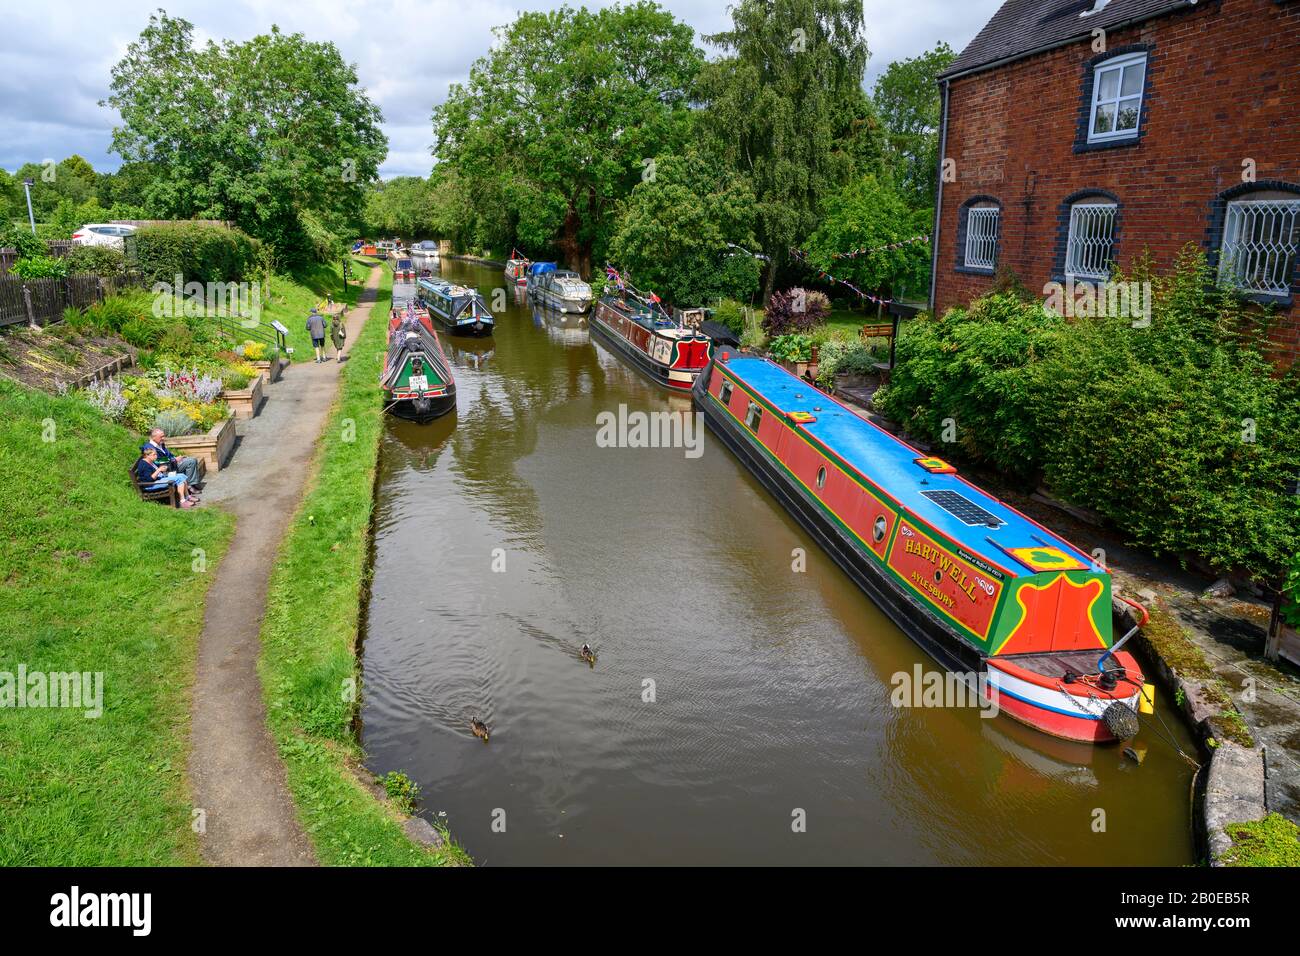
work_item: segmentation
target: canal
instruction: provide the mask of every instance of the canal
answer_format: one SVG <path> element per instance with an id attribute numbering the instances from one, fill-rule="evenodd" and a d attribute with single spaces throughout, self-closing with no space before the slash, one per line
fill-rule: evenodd
<path id="1" fill-rule="evenodd" d="M 1095 749 L 1056 741 L 973 708 L 896 708 L 891 676 L 936 666 L 845 577 L 711 434 L 695 459 L 679 449 L 598 448 L 598 414 L 613 410 L 690 412 L 688 400 L 665 394 L 589 339 L 584 320 L 537 314 L 512 298 L 488 341 L 443 338 L 458 381 L 458 413 L 424 428 L 390 418 L 381 449 L 373 551 L 373 582 L 363 626 L 362 738 L 372 772 L 404 771 L 422 787 L 422 814 L 445 824 L 480 864 L 977 864 L 1182 865 L 1192 862 L 1188 766 L 1150 729 L 1139 735 L 1140 766 L 1113 747 Z M 492 294 L 505 283 L 497 269 L 448 261 L 442 274 Z M 474 716 L 488 722 L 492 740 L 484 745 L 468 729 Z M 1194 750 L 1164 701 L 1158 701 L 1182 748 Z M 599 655 L 593 669 L 578 654 L 585 642 Z"/>

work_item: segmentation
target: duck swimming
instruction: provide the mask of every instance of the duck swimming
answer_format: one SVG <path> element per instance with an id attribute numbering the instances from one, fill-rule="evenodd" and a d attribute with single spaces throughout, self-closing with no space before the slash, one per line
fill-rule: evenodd
<path id="1" fill-rule="evenodd" d="M 583 660 L 593 667 L 596 662 L 596 656 L 589 644 L 584 643 L 580 651 L 580 655 Z"/>
<path id="2" fill-rule="evenodd" d="M 489 731 L 487 725 L 478 718 L 473 718 L 470 723 L 471 729 L 475 736 L 482 739 L 485 744 L 489 739 Z"/>

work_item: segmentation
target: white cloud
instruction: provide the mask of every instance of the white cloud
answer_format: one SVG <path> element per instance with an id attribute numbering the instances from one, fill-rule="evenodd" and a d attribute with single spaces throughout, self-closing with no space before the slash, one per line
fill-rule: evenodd
<path id="1" fill-rule="evenodd" d="M 269 0 L 232 0 L 219 4 L 201 0 L 137 0 L 109 4 L 99 0 L 60 0 L 58 4 L 24 5 L 8 0 L 1 11 L 6 34 L 0 57 L 0 165 L 13 171 L 20 163 L 80 153 L 98 169 L 116 169 L 121 159 L 109 152 L 116 112 L 96 104 L 108 95 L 109 71 L 161 3 L 170 14 L 192 21 L 198 38 L 245 40 L 278 24 L 283 31 L 303 33 L 312 40 L 332 40 L 358 70 L 360 82 L 382 109 L 391 152 L 381 171 L 384 176 L 428 173 L 431 163 L 430 110 L 445 97 L 449 83 L 464 79 L 472 62 L 490 46 L 492 27 L 510 22 L 520 9 L 550 9 L 562 0 L 409 0 L 401 4 L 360 4 L 352 0 L 320 0 L 291 6 Z M 959 51 L 996 10 L 1000 0 L 910 0 L 864 0 L 872 59 L 868 71 L 869 85 L 893 59 L 917 55 L 943 39 Z M 661 0 L 664 6 L 703 35 L 727 26 L 726 0 Z"/>

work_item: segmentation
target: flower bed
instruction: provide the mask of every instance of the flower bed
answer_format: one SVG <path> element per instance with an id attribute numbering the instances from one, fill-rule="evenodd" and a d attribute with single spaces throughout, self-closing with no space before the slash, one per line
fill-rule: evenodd
<path id="1" fill-rule="evenodd" d="M 260 374 L 252 378 L 244 389 L 224 389 L 220 394 L 220 399 L 230 407 L 237 419 L 248 419 L 257 416 L 264 398 L 263 379 Z"/>

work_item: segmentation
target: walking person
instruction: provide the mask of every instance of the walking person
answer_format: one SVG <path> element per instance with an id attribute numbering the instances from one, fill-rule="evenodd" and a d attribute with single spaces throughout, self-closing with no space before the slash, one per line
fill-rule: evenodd
<path id="1" fill-rule="evenodd" d="M 330 336 L 336 352 L 336 361 L 341 361 L 341 352 L 346 340 L 346 329 L 345 325 L 346 307 L 345 305 L 342 312 L 331 317 L 330 330 Z"/>
<path id="2" fill-rule="evenodd" d="M 313 307 L 307 319 L 306 327 L 310 334 L 315 354 L 315 362 L 319 364 L 325 360 L 324 354 L 326 326 L 324 318 L 320 315 L 318 307 Z"/>

